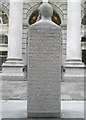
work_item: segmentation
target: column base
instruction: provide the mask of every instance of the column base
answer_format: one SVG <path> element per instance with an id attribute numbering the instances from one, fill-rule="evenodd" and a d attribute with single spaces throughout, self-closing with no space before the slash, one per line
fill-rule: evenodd
<path id="1" fill-rule="evenodd" d="M 66 60 L 65 70 L 66 69 L 64 76 L 64 79 L 63 80 L 67 82 L 84 82 L 84 73 L 85 67 L 84 63 L 80 60 Z"/>
<path id="2" fill-rule="evenodd" d="M 23 72 L 24 65 L 22 59 L 7 59 L 7 60 L 4 64 L 3 62 L 2 69 L 2 80 L 7 80 L 5 81 L 9 80 L 13 81 L 12 80 L 18 81 L 19 80 L 24 80 L 25 79 L 24 70 Z"/>

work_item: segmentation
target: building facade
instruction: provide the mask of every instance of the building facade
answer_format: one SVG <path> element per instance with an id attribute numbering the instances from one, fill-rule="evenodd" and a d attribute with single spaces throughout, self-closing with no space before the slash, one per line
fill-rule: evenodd
<path id="1" fill-rule="evenodd" d="M 26 0 L 18 2 L 13 2 L 13 0 L 8 1 L 2 0 L 0 3 L 0 70 L 4 72 L 4 76 L 11 73 L 6 71 L 11 71 L 15 73 L 13 76 L 19 76 L 15 71 L 16 71 L 21 74 L 21 76 L 26 76 L 27 74 L 28 52 L 28 27 L 32 24 L 39 20 L 40 20 L 40 14 L 38 9 L 42 2 L 41 0 Z M 72 2 L 71 0 L 49 0 L 49 2 L 52 6 L 53 8 L 53 12 L 52 21 L 56 23 L 57 25 L 61 26 L 62 32 L 62 61 L 63 73 L 65 77 L 65 78 L 69 80 L 69 77 L 81 78 L 83 76 L 84 68 L 84 62 L 86 65 L 86 34 L 85 30 L 86 22 L 86 12 L 85 14 L 86 6 L 86 1 L 76 0 L 76 2 Z M 24 78 L 20 78 L 18 79 L 23 79 L 24 81 Z M 6 59 L 7 57 L 7 61 L 6 63 Z"/>

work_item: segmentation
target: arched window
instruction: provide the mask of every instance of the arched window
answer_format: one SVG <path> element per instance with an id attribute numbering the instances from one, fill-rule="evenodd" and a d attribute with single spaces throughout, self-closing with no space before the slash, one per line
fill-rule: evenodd
<path id="1" fill-rule="evenodd" d="M 5 61 L 7 57 L 7 53 L 8 43 L 8 36 L 3 34 L 1 35 L 0 36 L 0 72 L 2 69 L 2 65 Z M 7 15 L 4 11 L 0 10 L 0 25 L 1 23 L 4 27 L 4 24 L 8 24 L 9 20 L 8 22 L 8 18 Z"/>
<path id="2" fill-rule="evenodd" d="M 82 48 L 83 48 L 85 49 L 82 49 L 82 63 L 83 61 L 86 66 L 86 46 L 85 48 L 86 45 L 86 32 L 82 38 L 81 37 L 81 42 Z M 86 23 L 86 13 L 82 19 L 81 23 L 82 23 L 83 26 L 84 24 L 84 28 L 85 30 Z M 85 4 L 86 4 L 86 3 L 85 2 Z M 83 47 L 83 46 L 84 46 L 85 47 Z"/>
<path id="3" fill-rule="evenodd" d="M 55 11 L 53 11 L 52 21 L 58 25 L 62 24 L 61 23 L 61 20 L 57 12 Z"/>
<path id="4" fill-rule="evenodd" d="M 37 21 L 39 14 L 38 10 L 37 10 L 33 12 L 29 19 L 29 23 L 30 25 L 35 23 Z"/>
<path id="5" fill-rule="evenodd" d="M 4 11 L 0 10 L 0 17 L 3 23 L 4 24 L 8 24 L 8 19 L 7 15 Z"/>
<path id="6" fill-rule="evenodd" d="M 39 11 L 37 10 L 35 10 L 31 15 L 29 19 L 29 23 L 30 25 L 35 23 L 36 21 L 40 19 Z M 61 23 L 61 20 L 57 12 L 55 11 L 53 11 L 52 21 L 58 25 L 62 24 Z"/>

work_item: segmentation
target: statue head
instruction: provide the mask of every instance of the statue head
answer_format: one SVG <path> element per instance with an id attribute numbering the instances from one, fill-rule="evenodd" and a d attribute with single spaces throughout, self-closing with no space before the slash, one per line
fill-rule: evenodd
<path id="1" fill-rule="evenodd" d="M 43 3 L 39 8 L 41 16 L 48 19 L 49 18 L 51 18 L 53 14 L 53 10 L 52 6 L 48 3 Z"/>

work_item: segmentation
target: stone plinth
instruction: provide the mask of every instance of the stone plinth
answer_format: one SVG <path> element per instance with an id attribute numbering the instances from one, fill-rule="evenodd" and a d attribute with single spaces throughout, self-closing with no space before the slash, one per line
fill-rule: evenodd
<path id="1" fill-rule="evenodd" d="M 84 74 L 85 68 L 84 62 L 83 64 L 81 60 L 75 60 L 77 61 L 73 60 L 72 61 L 70 60 L 67 61 L 66 59 L 66 66 L 65 64 L 66 71 L 64 77 L 64 81 L 69 82 L 84 82 L 85 76 L 85 72 Z"/>
<path id="2" fill-rule="evenodd" d="M 3 75 L 2 73 L 2 80 L 8 81 L 7 80 L 13 81 L 14 79 L 14 81 L 23 80 L 25 79 L 25 75 L 23 70 L 24 66 L 22 59 L 11 59 L 13 60 L 9 59 L 4 63 L 3 62 L 2 69 L 3 67 L 2 71 Z"/>
<path id="3" fill-rule="evenodd" d="M 30 25 L 29 31 L 30 41 L 29 39 L 28 54 L 28 84 L 27 101 L 28 99 L 27 106 L 27 111 L 28 117 L 60 117 L 60 107 L 61 109 L 60 102 L 61 102 L 60 98 L 61 92 L 60 90 L 61 86 L 60 81 L 61 83 L 61 31 L 60 27 L 59 27 L 51 21 L 46 19 L 42 19 L 42 20 L 31 26 Z M 45 8 L 46 10 L 46 6 L 45 4 Z"/>

